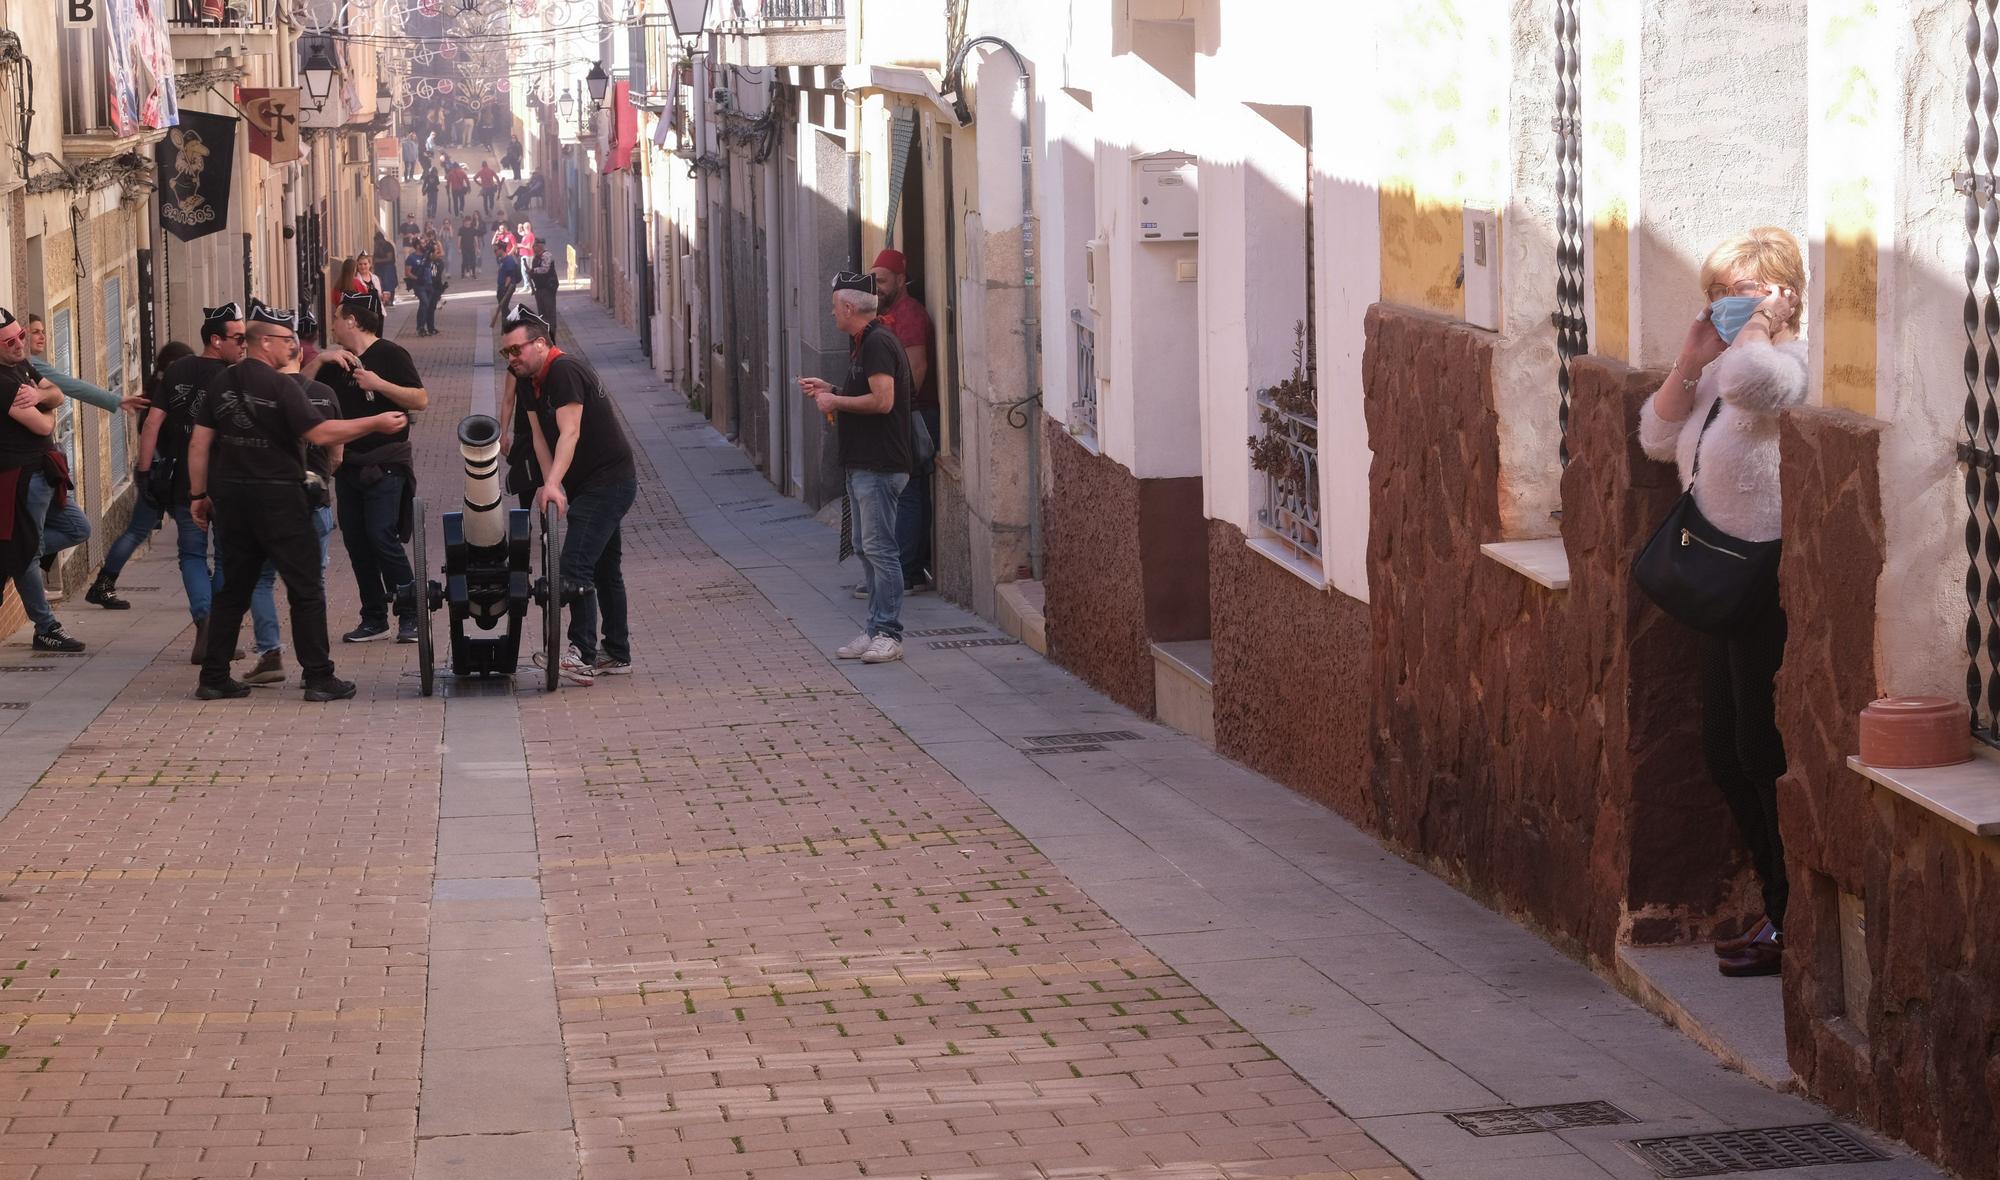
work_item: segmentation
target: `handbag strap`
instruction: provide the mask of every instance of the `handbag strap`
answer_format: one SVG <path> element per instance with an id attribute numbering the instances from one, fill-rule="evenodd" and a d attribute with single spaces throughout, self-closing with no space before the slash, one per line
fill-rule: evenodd
<path id="1" fill-rule="evenodd" d="M 1691 465 L 1689 481 L 1691 487 L 1698 474 L 1701 444 L 1708 430 L 1718 418 L 1722 405 L 1722 398 L 1718 396 L 1709 410 L 1697 439 L 1697 443 Z"/>

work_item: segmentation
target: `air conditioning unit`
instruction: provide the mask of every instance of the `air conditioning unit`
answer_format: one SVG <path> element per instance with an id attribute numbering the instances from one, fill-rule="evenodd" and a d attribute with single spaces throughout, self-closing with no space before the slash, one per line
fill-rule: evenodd
<path id="1" fill-rule="evenodd" d="M 1109 243 L 1105 238 L 1088 240 L 1084 245 L 1084 274 L 1087 307 L 1094 313 L 1108 314 L 1110 301 L 1109 294 L 1110 262 Z"/>

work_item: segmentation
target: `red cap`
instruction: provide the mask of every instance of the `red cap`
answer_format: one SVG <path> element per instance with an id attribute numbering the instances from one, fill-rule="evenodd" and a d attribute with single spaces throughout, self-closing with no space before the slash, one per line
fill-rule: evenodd
<path id="1" fill-rule="evenodd" d="M 906 276 L 907 269 L 905 256 L 899 251 L 885 248 L 878 253 L 870 269 L 884 269 L 900 276 Z"/>

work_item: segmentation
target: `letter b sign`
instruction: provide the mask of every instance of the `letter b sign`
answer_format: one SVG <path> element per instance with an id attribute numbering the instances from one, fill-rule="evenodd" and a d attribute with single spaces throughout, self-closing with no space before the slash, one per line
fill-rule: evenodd
<path id="1" fill-rule="evenodd" d="M 60 0 L 64 13 L 64 22 L 66 26 L 75 27 L 94 25 L 96 18 L 96 11 L 98 0 Z"/>

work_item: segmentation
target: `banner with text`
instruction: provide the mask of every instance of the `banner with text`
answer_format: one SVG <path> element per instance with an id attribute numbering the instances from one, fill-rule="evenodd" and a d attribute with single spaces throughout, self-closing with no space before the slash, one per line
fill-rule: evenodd
<path id="1" fill-rule="evenodd" d="M 229 220 L 230 181 L 238 119 L 182 109 L 179 124 L 156 147 L 161 227 L 182 241 L 191 241 L 225 228 Z"/>

